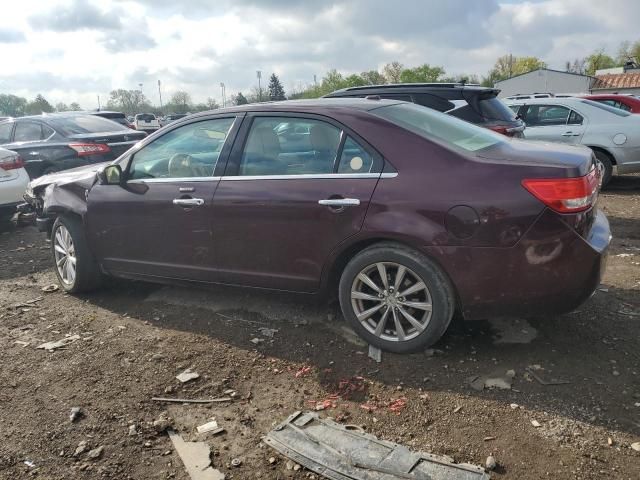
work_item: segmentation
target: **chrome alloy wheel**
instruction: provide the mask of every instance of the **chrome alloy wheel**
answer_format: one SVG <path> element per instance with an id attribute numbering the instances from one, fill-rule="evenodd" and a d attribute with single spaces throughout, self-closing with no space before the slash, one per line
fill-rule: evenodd
<path id="1" fill-rule="evenodd" d="M 74 244 L 71 235 L 68 230 L 64 225 L 60 225 L 56 231 L 54 241 L 54 249 L 56 266 L 60 279 L 67 285 L 73 285 L 76 277 L 76 257 Z"/>
<path id="2" fill-rule="evenodd" d="M 419 276 L 410 269 L 400 264 L 391 262 L 380 262 L 368 266 L 359 273 L 354 280 L 351 288 L 351 304 L 357 318 L 368 331 L 382 340 L 400 342 L 411 340 L 419 335 L 427 328 L 432 316 L 432 299 L 428 288 Z"/>

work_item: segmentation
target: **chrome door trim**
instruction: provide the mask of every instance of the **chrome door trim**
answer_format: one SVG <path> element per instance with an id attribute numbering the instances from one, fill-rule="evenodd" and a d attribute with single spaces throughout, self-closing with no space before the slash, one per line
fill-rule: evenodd
<path id="1" fill-rule="evenodd" d="M 165 178 L 160 178 L 138 179 L 128 180 L 127 183 L 139 184 L 146 183 L 174 183 L 181 182 L 179 183 L 198 182 L 219 181 L 222 177 L 215 177 L 187 177 Z"/>
<path id="2" fill-rule="evenodd" d="M 388 178 L 393 178 L 397 176 L 397 173 L 357 173 L 353 174 L 315 174 L 281 175 L 264 175 L 242 176 L 226 176 L 222 177 L 222 181 L 263 180 L 291 180 L 298 179 L 302 180 L 319 179 L 365 179 Z"/>

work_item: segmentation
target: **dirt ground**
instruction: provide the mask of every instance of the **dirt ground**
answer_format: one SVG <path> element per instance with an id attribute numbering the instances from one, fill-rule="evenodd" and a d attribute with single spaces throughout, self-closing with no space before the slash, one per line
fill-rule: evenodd
<path id="1" fill-rule="evenodd" d="M 614 238 L 606 276 L 598 292 L 575 313 L 551 318 L 501 319 L 453 325 L 441 342 L 425 354 L 401 355 L 384 354 L 380 365 L 368 358 L 365 346 L 348 334 L 335 308 L 292 296 L 225 288 L 199 290 L 117 281 L 98 293 L 79 297 L 41 291 L 55 280 L 45 236 L 28 226 L 0 234 L 0 478 L 93 479 L 185 479 L 189 478 L 164 429 L 153 422 L 164 417 L 185 440 L 208 442 L 213 465 L 232 479 L 318 478 L 307 471 L 287 469 L 287 461 L 261 442 L 262 436 L 296 410 L 307 410 L 336 393 L 323 414 L 420 451 L 451 456 L 455 461 L 483 465 L 489 454 L 499 463 L 491 478 L 506 479 L 640 479 L 640 453 L 629 446 L 640 439 L 640 177 L 617 178 L 598 200 L 611 222 Z M 512 389 L 473 389 L 471 379 L 514 370 Z M 232 401 L 213 405 L 169 404 L 150 400 L 156 396 L 188 398 L 221 397 L 230 389 L 237 393 Z M 61 339 L 70 334 L 81 338 L 54 352 L 34 348 L 42 342 Z M 196 434 L 195 428 L 214 416 L 225 433 Z M 105 447 L 97 460 L 75 450 L 83 440 L 89 449 Z M 183 385 L 174 377 L 188 367 L 201 376 Z M 81 407 L 83 416 L 73 423 L 69 418 L 71 407 Z M 389 407 L 397 399 L 406 399 L 405 407 L 394 413 Z M 570 382 L 543 386 L 535 377 Z M 241 466 L 231 466 L 232 459 L 241 459 Z M 347 390 L 343 379 L 356 387 Z"/>

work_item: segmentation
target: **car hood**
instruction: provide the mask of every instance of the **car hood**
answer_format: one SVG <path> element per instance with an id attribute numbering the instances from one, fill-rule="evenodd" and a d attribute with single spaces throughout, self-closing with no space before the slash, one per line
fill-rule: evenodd
<path id="1" fill-rule="evenodd" d="M 586 175 L 593 167 L 593 153 L 589 148 L 581 145 L 568 145 L 548 142 L 514 139 L 509 141 L 502 142 L 477 154 L 477 158 L 495 162 L 497 161 L 512 164 L 541 167 L 547 167 L 556 170 L 556 174 L 569 177 L 573 177 Z"/>
<path id="2" fill-rule="evenodd" d="M 96 172 L 111 162 L 104 162 L 80 167 L 50 174 L 39 177 L 30 182 L 28 190 L 35 192 L 43 189 L 52 184 L 61 185 L 75 182 L 81 184 L 87 187 L 93 185 L 96 177 Z"/>

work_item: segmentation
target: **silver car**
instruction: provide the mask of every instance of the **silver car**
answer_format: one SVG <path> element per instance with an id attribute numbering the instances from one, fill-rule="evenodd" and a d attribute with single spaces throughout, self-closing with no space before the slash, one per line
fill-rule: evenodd
<path id="1" fill-rule="evenodd" d="M 640 115 L 633 115 L 625 111 L 586 99 L 576 98 L 555 98 L 516 100 L 505 101 L 510 107 L 526 124 L 526 139 L 573 144 L 580 144 L 591 148 L 600 164 L 603 172 L 603 185 L 609 181 L 613 173 L 622 174 L 640 172 Z"/>

